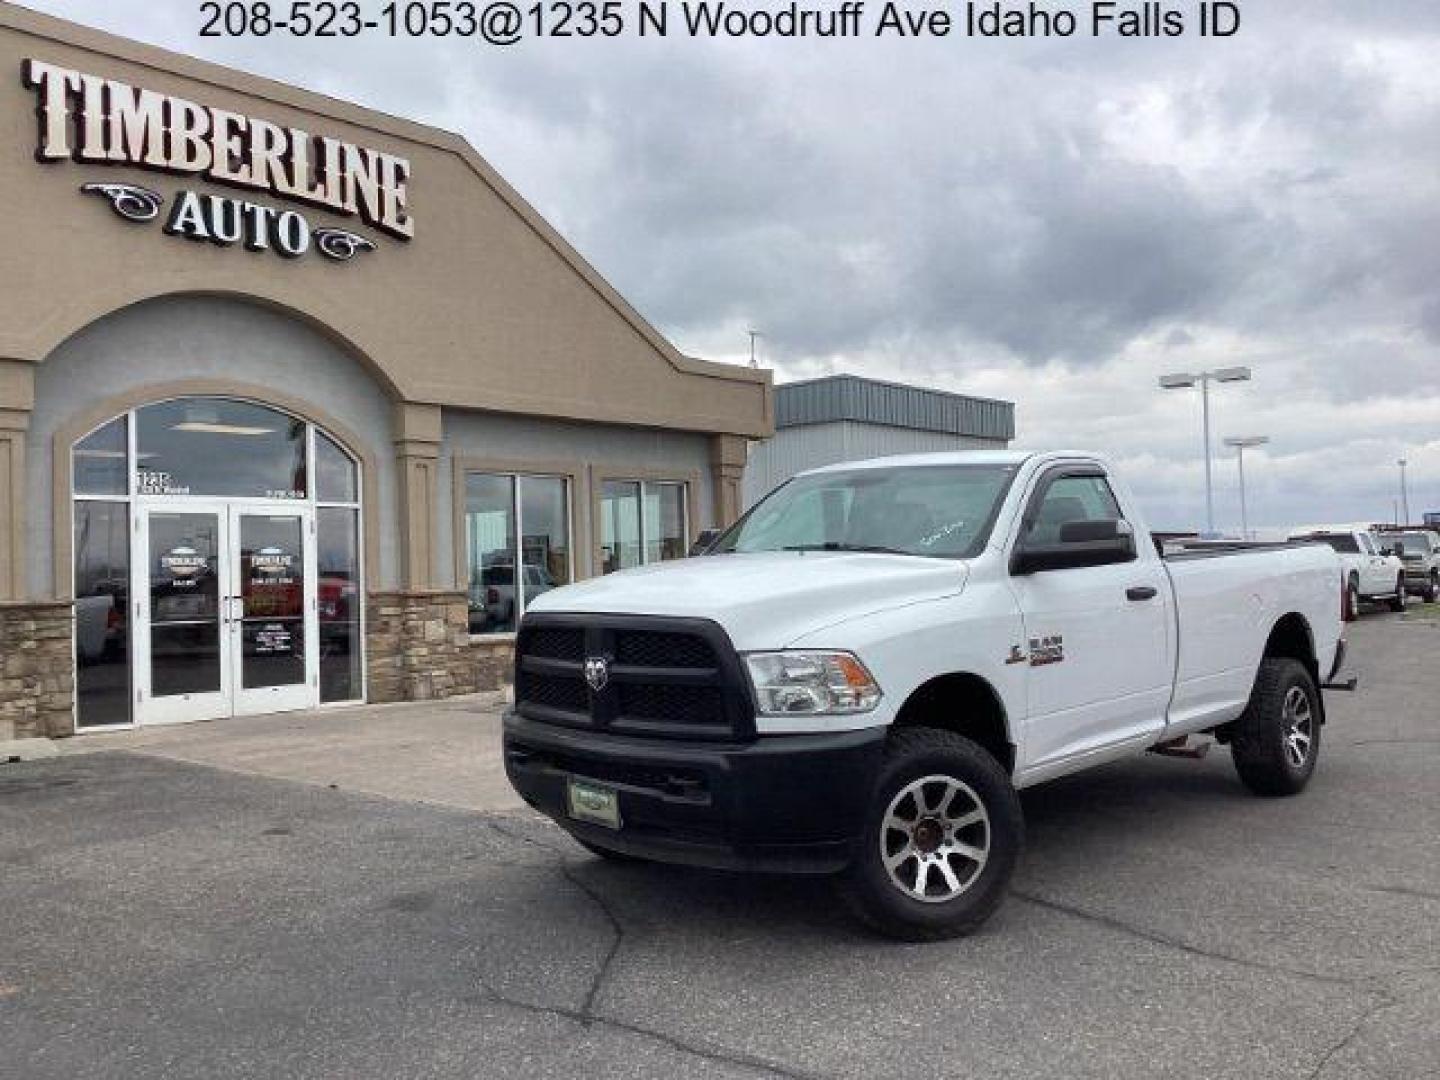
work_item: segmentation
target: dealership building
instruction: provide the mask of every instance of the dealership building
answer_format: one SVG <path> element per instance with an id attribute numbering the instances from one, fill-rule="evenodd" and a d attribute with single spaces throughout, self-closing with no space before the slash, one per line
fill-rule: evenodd
<path id="1" fill-rule="evenodd" d="M 437 698 L 499 685 L 518 615 L 536 594 L 578 578 L 683 555 L 696 533 L 738 514 L 747 444 L 774 430 L 769 373 L 685 357 L 650 326 L 459 137 L 0 3 L 0 178 L 5 226 L 0 334 L 0 740 L 338 704 Z"/>
<path id="2" fill-rule="evenodd" d="M 775 436 L 752 447 L 743 480 L 743 505 L 747 507 L 798 472 L 840 462 L 907 454 L 1006 449 L 1015 435 L 1015 406 L 1011 402 L 841 374 L 778 385 L 774 391 Z"/>

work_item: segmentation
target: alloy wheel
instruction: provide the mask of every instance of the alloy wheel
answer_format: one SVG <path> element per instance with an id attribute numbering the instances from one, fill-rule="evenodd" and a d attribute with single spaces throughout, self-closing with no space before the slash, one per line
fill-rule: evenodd
<path id="1" fill-rule="evenodd" d="M 1313 743 L 1313 711 L 1309 697 L 1300 686 L 1292 686 L 1286 694 L 1282 710 L 1282 722 L 1284 726 L 1284 747 L 1287 760 L 1293 768 L 1300 769 L 1304 767 Z"/>
<path id="2" fill-rule="evenodd" d="M 960 780 L 942 775 L 931 775 L 916 780 L 903 787 L 891 801 L 882 822 L 879 841 L 882 862 L 892 884 L 912 899 L 928 903 L 942 903 L 953 899 L 968 890 L 980 876 L 989 858 L 991 833 L 989 815 L 974 789 Z"/>

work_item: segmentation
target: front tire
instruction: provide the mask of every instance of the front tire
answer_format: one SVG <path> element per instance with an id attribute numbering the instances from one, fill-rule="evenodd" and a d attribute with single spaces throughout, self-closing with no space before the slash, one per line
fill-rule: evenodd
<path id="1" fill-rule="evenodd" d="M 1360 614 L 1360 597 L 1357 579 L 1352 576 L 1348 582 L 1346 590 L 1346 621 L 1356 621 Z"/>
<path id="2" fill-rule="evenodd" d="M 1231 743 L 1232 757 L 1241 781 L 1254 793 L 1267 796 L 1295 795 L 1305 788 L 1313 774 L 1320 750 L 1321 724 L 1320 695 L 1308 670 L 1298 661 L 1287 658 L 1267 658 L 1262 661 L 1247 709 L 1233 724 Z"/>
<path id="3" fill-rule="evenodd" d="M 965 935 L 980 926 L 1001 904 L 1024 846 L 1024 824 L 1020 803 L 1008 776 L 995 758 L 974 742 L 951 732 L 929 728 L 906 728 L 892 732 L 852 862 L 840 880 L 842 895 L 861 920 L 882 935 L 908 941 L 933 941 Z"/>
<path id="4" fill-rule="evenodd" d="M 1421 594 L 1423 602 L 1428 603 L 1435 603 L 1440 596 L 1440 575 L 1432 573 L 1425 586 Z"/>
<path id="5" fill-rule="evenodd" d="M 1404 612 L 1406 605 L 1406 593 L 1403 576 L 1397 579 L 1395 595 L 1388 601 L 1391 611 L 1396 612 Z"/>

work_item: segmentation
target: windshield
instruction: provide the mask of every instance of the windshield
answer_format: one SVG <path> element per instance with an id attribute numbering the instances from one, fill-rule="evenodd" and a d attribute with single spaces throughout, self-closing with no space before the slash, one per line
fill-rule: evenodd
<path id="1" fill-rule="evenodd" d="M 938 465 L 858 469 L 802 475 L 776 489 L 717 541 L 710 553 L 747 553 L 792 550 L 875 551 L 941 558 L 969 558 L 982 550 L 1017 467 L 990 465 Z"/>
<path id="2" fill-rule="evenodd" d="M 1414 532 L 1410 533 L 1393 534 L 1393 540 L 1403 544 L 1407 554 L 1422 554 L 1428 552 L 1431 547 L 1431 539 L 1430 534 Z"/>

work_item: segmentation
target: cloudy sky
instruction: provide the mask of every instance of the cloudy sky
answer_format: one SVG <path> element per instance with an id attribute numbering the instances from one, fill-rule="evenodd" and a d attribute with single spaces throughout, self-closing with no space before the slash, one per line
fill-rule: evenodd
<path id="1" fill-rule="evenodd" d="M 655 324 L 690 354 L 743 363 L 749 327 L 762 329 L 761 359 L 784 380 L 845 371 L 1015 400 L 1020 446 L 1097 448 L 1119 457 L 1158 525 L 1196 524 L 1204 518 L 1199 396 L 1156 389 L 1160 373 L 1243 364 L 1255 369 L 1252 384 L 1219 387 L 1213 399 L 1216 437 L 1269 434 L 1273 445 L 1246 456 L 1253 524 L 1389 519 L 1399 495 L 1398 457 L 1409 458 L 1411 510 L 1440 509 L 1440 63 L 1440 7 L 1431 0 L 1246 0 L 1244 31 L 1230 40 L 1045 40 L 816 41 L 554 40 L 498 49 L 463 42 L 202 40 L 193 0 L 31 0 L 42 10 L 461 132 Z M 1217 521 L 1239 522 L 1234 456 L 1216 450 Z"/>

